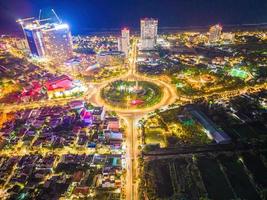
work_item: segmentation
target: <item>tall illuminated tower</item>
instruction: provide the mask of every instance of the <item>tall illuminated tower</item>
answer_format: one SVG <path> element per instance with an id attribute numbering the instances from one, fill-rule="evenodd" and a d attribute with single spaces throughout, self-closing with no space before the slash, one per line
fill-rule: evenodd
<path id="1" fill-rule="evenodd" d="M 158 20 L 157 19 L 149 18 L 144 18 L 146 19 L 141 19 L 140 26 L 141 24 L 141 50 L 150 50 L 154 49 L 155 46 L 157 41 L 158 22 Z"/>
<path id="2" fill-rule="evenodd" d="M 24 32 L 28 45 L 30 51 L 33 56 L 42 57 L 46 56 L 45 55 L 45 51 L 43 41 L 43 37 L 41 27 L 35 24 L 29 24 L 24 27 Z"/>
<path id="3" fill-rule="evenodd" d="M 51 18 L 44 19 L 34 20 L 34 18 L 19 19 L 18 21 L 22 27 L 25 36 L 29 47 L 29 49 L 32 55 L 38 57 L 43 57 L 48 58 L 56 62 L 63 62 L 69 59 L 73 56 L 72 45 L 72 39 L 70 29 L 68 25 L 63 23 L 58 17 L 53 9 L 52 11 L 57 18 L 57 22 L 50 22 Z"/>
<path id="4" fill-rule="evenodd" d="M 211 43 L 219 41 L 221 37 L 222 31 L 222 26 L 218 24 L 216 25 L 215 25 L 211 27 L 210 26 L 209 33 L 209 42 Z"/>
<path id="5" fill-rule="evenodd" d="M 129 55 L 128 54 L 130 43 L 130 33 L 129 29 L 125 28 L 121 30 L 121 37 L 118 38 L 118 50 L 123 52 L 126 54 L 124 55 Z"/>
<path id="6" fill-rule="evenodd" d="M 70 30 L 68 25 L 66 24 L 49 24 L 42 29 L 43 40 L 45 48 L 46 56 L 50 58 L 55 60 L 64 61 L 69 59 L 73 56 L 72 45 L 72 39 Z"/>

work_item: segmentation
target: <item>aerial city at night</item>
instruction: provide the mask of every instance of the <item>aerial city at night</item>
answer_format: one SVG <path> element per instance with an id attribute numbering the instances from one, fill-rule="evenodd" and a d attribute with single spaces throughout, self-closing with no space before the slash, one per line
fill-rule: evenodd
<path id="1" fill-rule="evenodd" d="M 107 3 L 81 0 L 56 2 L 41 0 L 0 0 L 0 200 L 267 200 L 267 2 L 259 0 L 237 0 L 236 5 L 227 0 L 223 1 L 219 0 L 165 1 L 154 0 L 146 2 L 114 0 Z M 207 20 L 213 17 L 217 19 Z"/>

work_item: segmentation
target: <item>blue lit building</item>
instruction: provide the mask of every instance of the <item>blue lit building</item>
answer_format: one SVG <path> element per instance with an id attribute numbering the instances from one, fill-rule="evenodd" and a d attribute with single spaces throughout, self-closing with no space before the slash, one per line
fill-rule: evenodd
<path id="1" fill-rule="evenodd" d="M 41 57 L 45 56 L 45 51 L 43 41 L 42 33 L 40 28 L 25 28 L 24 30 L 26 38 L 30 51 L 33 56 Z"/>
<path id="2" fill-rule="evenodd" d="M 73 54 L 72 47 L 72 39 L 70 29 L 67 24 L 59 23 L 51 23 L 41 24 L 35 21 L 27 24 L 23 26 L 24 33 L 32 56 L 38 57 L 42 57 L 50 59 L 56 62 L 63 62 L 72 58 Z"/>

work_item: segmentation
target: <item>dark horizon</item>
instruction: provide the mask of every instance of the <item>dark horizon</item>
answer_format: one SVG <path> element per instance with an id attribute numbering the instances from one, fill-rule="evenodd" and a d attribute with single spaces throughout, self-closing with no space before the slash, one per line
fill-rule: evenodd
<path id="1" fill-rule="evenodd" d="M 263 23 L 267 23 L 267 0 L 261 0 L 229 0 L 169 0 L 163 3 L 162 0 L 149 0 L 151 1 L 133 0 L 124 1 L 122 0 L 78 0 L 72 1 L 68 0 L 64 0 L 57 2 L 50 0 L 0 0 L 0 33 L 14 33 L 20 31 L 20 27 L 14 22 L 19 18 L 34 17 L 38 18 L 40 8 L 45 11 L 53 8 L 64 22 L 69 23 L 73 32 L 77 33 L 87 29 L 98 31 L 110 29 L 119 29 L 122 27 L 139 28 L 139 19 L 145 17 L 153 17 L 159 19 L 159 27 L 179 27 L 202 26 L 209 26 L 216 23 L 226 25 Z"/>

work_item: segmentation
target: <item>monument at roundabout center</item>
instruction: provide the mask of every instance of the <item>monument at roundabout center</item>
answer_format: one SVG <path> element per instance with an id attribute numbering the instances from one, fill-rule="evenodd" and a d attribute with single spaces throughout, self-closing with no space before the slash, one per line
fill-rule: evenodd
<path id="1" fill-rule="evenodd" d="M 163 96 L 162 88 L 156 84 L 151 82 L 145 81 L 133 81 L 120 80 L 109 83 L 106 87 L 104 87 L 101 91 L 101 97 L 104 101 L 107 104 L 115 108 L 132 109 L 136 109 L 147 108 L 155 105 L 160 102 Z"/>

